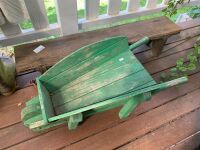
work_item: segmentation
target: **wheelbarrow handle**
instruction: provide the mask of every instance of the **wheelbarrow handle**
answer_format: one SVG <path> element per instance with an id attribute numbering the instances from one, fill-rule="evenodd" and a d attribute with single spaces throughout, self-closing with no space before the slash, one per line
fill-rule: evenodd
<path id="1" fill-rule="evenodd" d="M 140 40 L 136 42 L 129 46 L 129 48 L 131 51 L 140 46 L 144 44 L 150 43 L 148 42 L 150 41 L 149 37 L 145 37 Z"/>
<path id="2" fill-rule="evenodd" d="M 158 85 L 158 88 L 153 90 L 152 93 L 154 93 L 154 94 L 158 92 L 173 86 L 182 84 L 187 82 L 188 80 L 188 78 L 186 77 L 182 77 L 166 82 L 156 85 L 157 87 Z"/>
<path id="3" fill-rule="evenodd" d="M 131 98 L 130 97 L 121 109 L 119 113 L 120 120 L 121 119 L 127 118 L 132 112 L 133 112 L 137 105 L 144 101 L 145 101 L 151 98 L 151 95 L 156 93 L 167 88 L 177 85 L 182 84 L 188 81 L 188 78 L 186 77 L 180 77 L 182 78 L 175 79 L 164 83 L 158 84 L 154 86 L 154 90 L 150 91 L 146 90 L 149 92 L 145 92 L 142 94 L 140 94 Z"/>

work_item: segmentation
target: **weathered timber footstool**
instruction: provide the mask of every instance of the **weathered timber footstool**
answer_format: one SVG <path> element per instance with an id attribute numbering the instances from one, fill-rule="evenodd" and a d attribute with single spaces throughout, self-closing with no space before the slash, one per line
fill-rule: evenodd
<path id="1" fill-rule="evenodd" d="M 157 84 L 148 72 L 132 53 L 131 50 L 132 50 L 141 45 L 149 42 L 149 38 L 146 37 L 139 41 L 129 46 L 127 37 L 119 36 L 118 37 L 108 38 L 81 48 L 60 61 L 42 75 L 37 78 L 38 96 L 30 100 L 26 103 L 26 107 L 22 111 L 21 116 L 25 126 L 34 131 L 41 131 L 60 124 L 68 124 L 68 129 L 75 129 L 81 121 L 82 122 L 86 117 L 117 107 L 122 106 L 118 116 L 123 119 L 129 116 L 133 112 L 137 105 L 144 101 L 150 100 L 151 96 L 158 92 L 167 88 L 187 81 L 186 77 L 179 78 L 165 83 Z"/>
<path id="2" fill-rule="evenodd" d="M 124 36 L 128 37 L 128 44 L 132 44 L 137 41 L 146 36 L 150 38 L 151 44 L 147 44 L 152 46 L 152 52 L 154 56 L 158 56 L 160 54 L 163 47 L 168 37 L 181 31 L 181 28 L 175 24 L 170 20 L 166 17 L 160 17 L 156 18 L 127 24 L 113 27 L 109 28 L 86 32 L 76 34 L 62 37 L 51 40 L 45 41 L 26 44 L 15 47 L 15 56 L 17 73 L 25 72 L 30 70 L 34 70 L 43 71 L 52 66 L 57 62 L 66 56 L 70 54 L 76 50 L 84 46 L 104 39 L 105 38 L 116 36 Z M 42 45 L 46 48 L 41 52 L 36 54 L 32 51 L 40 45 Z"/>

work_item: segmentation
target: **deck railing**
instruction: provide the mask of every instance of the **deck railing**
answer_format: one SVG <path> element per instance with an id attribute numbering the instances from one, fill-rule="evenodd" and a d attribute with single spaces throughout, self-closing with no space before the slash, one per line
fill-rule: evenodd
<path id="1" fill-rule="evenodd" d="M 24 30 L 21 29 L 18 22 L 13 23 L 9 22 L 9 18 L 5 18 L 10 14 L 4 14 L 5 19 L 0 21 L 0 27 L 2 31 L 2 34 L 0 34 L 0 47 L 18 44 L 29 41 L 51 36 L 52 35 L 68 35 L 76 33 L 83 29 L 87 29 L 98 26 L 112 23 L 120 21 L 125 19 L 134 18 L 145 15 L 161 11 L 166 5 L 167 0 L 163 0 L 161 4 L 157 4 L 157 0 L 147 0 L 145 6 L 143 7 L 140 6 L 140 0 L 128 0 L 128 2 L 126 10 L 120 11 L 121 4 L 121 0 L 108 0 L 107 14 L 99 15 L 99 10 L 100 0 L 85 0 L 85 17 L 81 19 L 78 19 L 77 14 L 77 0 L 55 0 L 56 12 L 58 22 L 53 24 L 49 24 L 47 15 L 44 4 L 44 0 L 24 0 L 26 8 L 30 18 L 33 28 Z M 190 5 L 200 4 L 200 0 L 191 0 Z M 5 0 L 8 1 L 16 1 L 14 0 Z M 188 6 L 188 3 L 184 4 Z M 0 11 L 4 13 L 4 10 Z"/>

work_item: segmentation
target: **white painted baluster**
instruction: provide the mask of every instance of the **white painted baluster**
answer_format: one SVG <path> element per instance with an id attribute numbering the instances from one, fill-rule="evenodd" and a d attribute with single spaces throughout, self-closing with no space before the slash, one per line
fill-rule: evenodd
<path id="1" fill-rule="evenodd" d="M 149 8 L 156 8 L 157 6 L 157 0 L 147 0 L 146 7 Z"/>
<path id="2" fill-rule="evenodd" d="M 47 16 L 45 8 L 44 1 L 42 0 L 24 0 L 27 10 L 33 25 L 34 29 L 38 30 L 39 29 L 43 29 L 48 27 L 49 25 Z"/>
<path id="3" fill-rule="evenodd" d="M 99 4 L 100 0 L 85 0 L 85 5 L 86 19 L 89 20 L 96 19 L 98 17 L 99 13 Z"/>
<path id="4" fill-rule="evenodd" d="M 20 29 L 19 25 L 12 24 L 10 23 L 6 20 L 5 19 L 5 24 L 1 25 L 0 27 L 2 31 L 5 36 L 9 36 L 16 35 L 21 33 L 21 29 Z"/>
<path id="5" fill-rule="evenodd" d="M 140 0 L 128 0 L 128 6 L 127 7 L 129 12 L 138 10 L 140 7 Z"/>
<path id="6" fill-rule="evenodd" d="M 121 0 L 109 0 L 108 3 L 108 14 L 111 15 L 118 15 L 120 10 L 121 2 Z"/>
<path id="7" fill-rule="evenodd" d="M 2 13 L 1 8 L 0 11 L 0 25 L 6 24 L 5 23 L 5 19 Z"/>
<path id="8" fill-rule="evenodd" d="M 0 0 L 0 7 L 4 15 L 9 22 L 14 24 L 18 24 L 22 22 L 25 18 L 24 12 L 21 4 L 19 0 Z"/>
<path id="9" fill-rule="evenodd" d="M 55 0 L 56 5 L 57 17 L 59 25 L 61 29 L 61 35 L 67 35 L 71 34 L 79 32 L 78 31 L 78 26 L 77 9 L 77 1 L 75 0 Z"/>

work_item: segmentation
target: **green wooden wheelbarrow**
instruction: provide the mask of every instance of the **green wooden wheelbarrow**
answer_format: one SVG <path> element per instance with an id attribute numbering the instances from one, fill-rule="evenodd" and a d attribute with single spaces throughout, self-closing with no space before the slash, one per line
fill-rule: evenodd
<path id="1" fill-rule="evenodd" d="M 25 126 L 29 127 L 32 131 L 40 131 L 61 124 L 67 123 L 69 129 L 75 129 L 85 118 L 94 114 L 121 106 L 122 106 L 118 116 L 123 119 L 129 116 L 134 110 L 138 104 L 144 101 L 150 100 L 151 96 L 156 93 L 167 88 L 187 81 L 187 77 L 182 77 L 165 83 L 157 84 L 148 72 L 132 53 L 131 50 L 132 50 L 141 45 L 149 42 L 149 38 L 146 37 L 135 43 L 129 46 L 127 37 L 118 36 L 116 37 L 108 38 L 99 42 L 83 47 L 60 61 L 42 75 L 36 79 L 38 90 L 38 96 L 26 102 L 26 106 L 22 111 L 21 116 Z"/>

